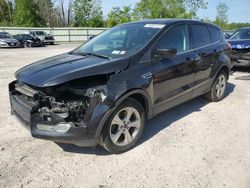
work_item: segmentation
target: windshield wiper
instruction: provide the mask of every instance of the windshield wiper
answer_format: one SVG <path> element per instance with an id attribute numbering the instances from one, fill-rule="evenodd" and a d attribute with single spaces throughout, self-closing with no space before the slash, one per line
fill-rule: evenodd
<path id="1" fill-rule="evenodd" d="M 105 55 L 93 53 L 94 52 L 83 53 L 85 52 L 81 53 L 80 52 L 75 54 L 86 56 L 94 56 L 107 59 L 110 59 L 110 57 Z"/>

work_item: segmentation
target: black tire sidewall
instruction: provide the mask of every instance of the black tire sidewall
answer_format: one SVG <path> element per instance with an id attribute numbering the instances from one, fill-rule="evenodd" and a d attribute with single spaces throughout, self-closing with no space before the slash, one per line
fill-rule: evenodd
<path id="1" fill-rule="evenodd" d="M 219 73 L 216 78 L 212 88 L 212 100 L 216 102 L 221 101 L 223 99 L 224 99 L 226 93 L 227 85 L 227 79 L 228 81 L 227 76 L 227 74 L 223 71 Z M 218 81 L 218 80 L 221 75 L 223 75 L 225 77 L 226 83 L 225 89 L 223 93 L 224 94 L 219 97 L 217 96 L 216 91 L 216 85 Z"/>
<path id="2" fill-rule="evenodd" d="M 105 125 L 103 132 L 103 140 L 102 147 L 103 145 L 105 149 L 112 153 L 116 153 L 116 154 L 124 152 L 129 150 L 137 143 L 141 136 L 143 132 L 144 127 L 146 118 L 144 109 L 138 101 L 134 99 L 130 98 L 124 100 L 114 111 L 110 116 L 108 119 L 108 120 Z M 135 139 L 129 144 L 125 146 L 118 146 L 113 143 L 110 137 L 110 128 L 111 122 L 116 114 L 122 109 L 128 107 L 132 107 L 136 109 L 139 112 L 141 120 L 141 126 L 139 131 Z"/>

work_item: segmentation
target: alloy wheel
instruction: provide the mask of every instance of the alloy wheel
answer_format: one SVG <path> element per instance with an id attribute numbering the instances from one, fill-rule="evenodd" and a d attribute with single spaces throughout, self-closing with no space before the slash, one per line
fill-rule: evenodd
<path id="1" fill-rule="evenodd" d="M 139 113 L 135 108 L 131 107 L 127 107 L 122 109 L 116 114 L 111 122 L 110 131 L 110 136 L 111 140 L 115 145 L 120 146 L 125 146 L 131 143 L 136 137 L 140 129 L 141 125 L 141 118 Z"/>
<path id="2" fill-rule="evenodd" d="M 223 97 L 224 91 L 225 93 L 226 83 L 226 79 L 224 75 L 222 75 L 224 74 L 220 75 L 217 82 L 215 87 L 216 89 L 216 94 L 219 99 L 222 95 Z"/>

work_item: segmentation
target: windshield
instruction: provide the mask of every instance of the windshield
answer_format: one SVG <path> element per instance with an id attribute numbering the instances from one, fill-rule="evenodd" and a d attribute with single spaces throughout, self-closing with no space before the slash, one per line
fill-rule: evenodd
<path id="1" fill-rule="evenodd" d="M 36 35 L 46 35 L 45 32 L 41 31 L 36 31 Z"/>
<path id="2" fill-rule="evenodd" d="M 250 39 L 250 28 L 249 30 L 247 29 L 242 29 L 244 30 L 239 30 L 234 33 L 231 37 L 230 39 Z"/>
<path id="3" fill-rule="evenodd" d="M 0 38 L 12 38 L 10 36 L 6 35 L 1 35 L 0 33 Z"/>
<path id="4" fill-rule="evenodd" d="M 34 38 L 30 35 L 23 35 L 23 38 L 28 40 L 32 40 Z"/>
<path id="5" fill-rule="evenodd" d="M 111 58 L 117 58 L 127 56 L 132 54 L 138 51 L 144 47 L 165 25 L 161 24 L 149 24 L 136 23 L 132 24 L 117 26 L 106 31 L 92 39 L 71 53 L 83 55 L 90 54 L 96 54 Z"/>

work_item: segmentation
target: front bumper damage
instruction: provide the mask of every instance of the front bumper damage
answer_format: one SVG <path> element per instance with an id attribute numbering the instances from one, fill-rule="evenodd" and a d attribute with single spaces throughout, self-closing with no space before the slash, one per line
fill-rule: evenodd
<path id="1" fill-rule="evenodd" d="M 59 103 L 46 96 L 42 96 L 40 91 L 34 89 L 27 85 L 18 83 L 17 80 L 9 84 L 9 93 L 11 109 L 11 113 L 17 117 L 31 132 L 31 135 L 36 138 L 49 140 L 61 143 L 65 143 L 74 144 L 78 146 L 93 146 L 97 145 L 96 131 L 100 122 L 106 113 L 110 108 L 110 106 L 103 102 L 106 98 L 103 92 L 95 93 L 95 90 L 91 89 L 86 90 L 86 105 L 85 103 L 70 101 L 66 104 Z M 53 102 L 57 105 L 53 107 Z"/>
<path id="2" fill-rule="evenodd" d="M 249 48 L 247 49 L 233 49 L 232 52 L 231 59 L 234 65 L 234 66 L 238 67 L 239 66 L 246 67 L 250 67 L 250 50 Z"/>

